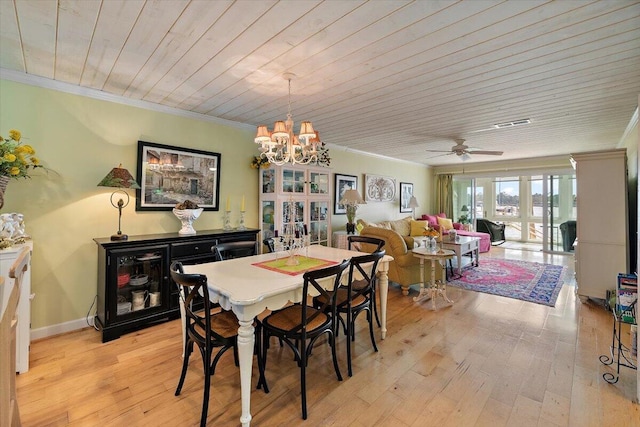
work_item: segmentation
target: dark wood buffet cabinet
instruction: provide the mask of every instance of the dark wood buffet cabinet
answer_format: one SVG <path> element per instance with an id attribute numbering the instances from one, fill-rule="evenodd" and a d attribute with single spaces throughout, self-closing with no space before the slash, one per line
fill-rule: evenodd
<path id="1" fill-rule="evenodd" d="M 92 239 L 98 244 L 98 279 L 96 325 L 102 332 L 102 341 L 106 342 L 118 338 L 125 333 L 160 322 L 180 317 L 177 287 L 170 278 L 169 269 L 172 261 L 180 261 L 186 265 L 196 264 L 215 261 L 211 247 L 220 243 L 238 241 L 257 241 L 258 228 L 244 230 L 217 230 L 199 231 L 194 235 L 185 236 L 174 233 L 131 236 L 126 241 L 111 241 L 109 237 Z"/>

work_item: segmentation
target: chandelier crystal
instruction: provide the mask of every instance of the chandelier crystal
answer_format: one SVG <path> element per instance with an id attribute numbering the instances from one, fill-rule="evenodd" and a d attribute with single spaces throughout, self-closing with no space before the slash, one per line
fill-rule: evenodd
<path id="1" fill-rule="evenodd" d="M 291 73 L 285 73 L 284 77 L 288 82 L 288 112 L 286 121 L 276 121 L 272 132 L 270 132 L 266 125 L 258 125 L 255 139 L 255 143 L 260 145 L 261 156 L 266 158 L 269 162 L 278 165 L 282 165 L 286 163 L 301 164 L 318 163 L 323 144 L 320 140 L 318 132 L 313 129 L 313 124 L 309 121 L 305 121 L 301 122 L 299 135 L 295 136 L 293 129 L 294 125 L 291 112 L 291 81 L 295 75 Z"/>

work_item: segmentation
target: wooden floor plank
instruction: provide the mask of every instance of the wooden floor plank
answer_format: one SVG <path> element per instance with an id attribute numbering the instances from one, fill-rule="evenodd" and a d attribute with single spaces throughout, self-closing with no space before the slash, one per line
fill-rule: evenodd
<path id="1" fill-rule="evenodd" d="M 608 352 L 611 344 L 611 315 L 596 302 L 579 303 L 573 281 L 573 257 L 493 247 L 486 257 L 557 263 L 568 267 L 567 279 L 554 308 L 450 287 L 447 294 L 456 302 L 451 306 L 438 302 L 438 311 L 432 311 L 430 301 L 412 302 L 417 290 L 404 297 L 396 284 L 389 287 L 388 339 L 377 341 L 379 352 L 373 352 L 364 317 L 357 322 L 353 377 L 346 376 L 346 351 L 343 333 L 338 337 L 337 350 L 344 381 L 336 380 L 328 345 L 319 342 L 310 359 L 308 371 L 308 421 L 301 420 L 299 371 L 289 350 L 273 341 L 268 355 L 267 376 L 271 390 L 269 394 L 255 389 L 258 374 L 255 365 L 251 396 L 252 426 L 408 426 L 421 427 L 450 425 L 464 427 L 489 426 L 640 426 L 640 411 L 635 401 L 636 371 L 621 367 L 620 380 L 614 386 L 603 381 L 602 374 L 614 370 L 601 364 L 597 357 Z M 29 372 L 17 376 L 18 397 L 23 426 L 197 426 L 202 406 L 203 372 L 199 353 L 192 354 L 182 395 L 173 396 L 182 365 L 181 332 L 178 320 L 129 333 L 109 343 L 102 343 L 100 333 L 90 328 L 33 342 L 31 347 Z M 230 353 L 221 359 L 213 379 L 207 424 L 218 426 L 239 425 L 240 410 L 239 373 Z"/>

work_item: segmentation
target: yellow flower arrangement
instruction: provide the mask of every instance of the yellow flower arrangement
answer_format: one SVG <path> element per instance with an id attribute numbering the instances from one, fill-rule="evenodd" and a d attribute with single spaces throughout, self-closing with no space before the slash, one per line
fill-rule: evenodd
<path id="1" fill-rule="evenodd" d="M 440 235 L 439 231 L 433 228 L 431 228 L 427 226 L 426 228 L 425 226 L 425 231 L 423 232 L 423 236 L 437 239 L 441 236 Z"/>
<path id="2" fill-rule="evenodd" d="M 254 156 L 250 164 L 251 168 L 256 169 L 265 168 L 265 169 L 270 167 L 270 163 L 267 159 L 262 157 L 263 156 Z"/>
<path id="3" fill-rule="evenodd" d="M 5 176 L 11 178 L 29 178 L 29 169 L 33 169 L 41 167 L 39 159 L 35 155 L 35 150 L 30 145 L 21 143 L 21 132 L 17 130 L 13 129 L 9 131 L 9 136 L 8 140 L 0 136 L 0 176 Z"/>

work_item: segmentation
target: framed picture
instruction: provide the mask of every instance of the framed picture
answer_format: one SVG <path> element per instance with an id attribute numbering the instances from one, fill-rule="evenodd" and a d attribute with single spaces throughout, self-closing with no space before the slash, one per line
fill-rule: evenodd
<path id="1" fill-rule="evenodd" d="M 137 180 L 141 187 L 137 192 L 136 211 L 148 211 L 171 210 L 179 203 L 189 199 L 205 210 L 219 211 L 220 166 L 221 155 L 217 153 L 138 141 Z"/>
<path id="2" fill-rule="evenodd" d="M 410 200 L 413 195 L 413 184 L 409 183 L 401 182 L 400 185 L 400 213 L 407 212 L 411 213 L 414 210 L 410 206 Z"/>
<path id="3" fill-rule="evenodd" d="M 352 189 L 357 190 L 357 176 L 338 174 L 334 174 L 335 179 L 334 204 L 334 214 L 346 214 L 346 207 L 340 204 L 339 203 L 346 190 Z"/>
<path id="4" fill-rule="evenodd" d="M 366 188 L 365 189 L 365 201 L 370 202 L 386 202 L 393 201 L 395 197 L 396 182 L 395 178 L 377 175 L 366 174 L 365 177 Z"/>

